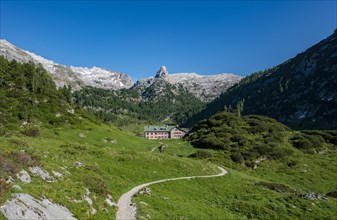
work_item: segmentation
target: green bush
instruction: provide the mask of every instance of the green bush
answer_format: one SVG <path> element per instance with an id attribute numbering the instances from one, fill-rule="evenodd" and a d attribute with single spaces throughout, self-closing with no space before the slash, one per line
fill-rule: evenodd
<path id="1" fill-rule="evenodd" d="M 212 153 L 206 150 L 197 150 L 196 152 L 188 156 L 192 158 L 205 159 L 210 158 L 212 157 Z"/>
<path id="2" fill-rule="evenodd" d="M 282 147 L 275 147 L 277 148 L 272 148 L 271 152 L 269 153 L 269 157 L 270 159 L 274 159 L 276 160 L 284 158 L 288 156 L 292 155 L 293 151 L 290 149 Z"/>
<path id="3" fill-rule="evenodd" d="M 86 176 L 84 180 L 85 185 L 92 191 L 98 194 L 98 195 L 105 196 L 108 194 L 108 188 L 106 184 L 103 180 L 96 177 L 90 176 Z"/>
<path id="4" fill-rule="evenodd" d="M 333 198 L 337 198 L 337 191 L 333 191 L 328 193 L 325 195 Z"/>
<path id="5" fill-rule="evenodd" d="M 290 160 L 287 162 L 287 166 L 293 168 L 297 166 L 298 165 L 298 161 L 294 160 Z"/>
<path id="6" fill-rule="evenodd" d="M 235 152 L 231 153 L 231 156 L 230 156 L 233 161 L 237 163 L 241 163 L 240 164 L 244 162 L 244 158 L 240 152 Z"/>
<path id="7" fill-rule="evenodd" d="M 326 143 L 324 138 L 322 136 L 314 135 L 310 135 L 303 133 L 299 134 L 297 134 L 291 139 L 293 146 L 297 148 L 302 150 L 317 149 L 321 148 Z"/>
<path id="8" fill-rule="evenodd" d="M 23 134 L 29 137 L 39 137 L 40 135 L 40 130 L 37 128 L 26 128 L 26 129 L 22 131 L 22 135 Z"/>
<path id="9" fill-rule="evenodd" d="M 293 189 L 292 189 L 289 187 L 285 185 L 280 183 L 275 183 L 262 181 L 255 184 L 261 186 L 262 186 L 271 190 L 278 192 L 290 193 L 294 193 L 297 191 Z"/>

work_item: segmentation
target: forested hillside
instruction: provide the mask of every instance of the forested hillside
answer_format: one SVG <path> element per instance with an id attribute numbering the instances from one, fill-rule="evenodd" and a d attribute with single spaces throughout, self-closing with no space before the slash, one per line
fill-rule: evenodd
<path id="1" fill-rule="evenodd" d="M 75 112 L 75 107 L 72 102 L 71 87 L 65 87 L 57 89 L 54 83 L 44 68 L 40 65 L 36 65 L 32 63 L 19 63 L 14 60 L 10 61 L 6 60 L 4 57 L 0 56 L 0 133 L 3 135 L 11 130 L 20 128 L 22 132 L 35 133 L 39 130 L 37 128 L 41 126 L 56 125 L 64 123 L 75 123 L 78 119 L 74 116 Z"/>
<path id="2" fill-rule="evenodd" d="M 131 123 L 136 123 L 143 121 L 157 123 L 171 123 L 178 124 L 183 123 L 186 119 L 202 109 L 204 107 L 204 103 L 182 88 L 163 82 L 165 85 L 156 86 L 154 85 L 146 89 L 145 93 L 146 99 L 142 98 L 142 95 L 136 91 L 127 89 L 117 90 L 105 90 L 91 87 L 87 87 L 73 93 L 73 95 L 76 103 L 82 106 L 90 112 L 96 115 L 105 121 L 110 122 L 116 125 L 123 125 Z"/>
<path id="3" fill-rule="evenodd" d="M 239 102 L 243 103 L 243 114 L 255 114 L 269 116 L 295 129 L 337 129 L 337 92 L 336 88 L 337 82 L 337 30 L 332 35 L 293 58 L 273 68 L 258 72 L 244 78 L 239 83 L 228 90 L 215 100 L 207 105 L 205 109 L 188 120 L 185 125 L 190 127 L 197 122 L 214 114 L 221 111 L 225 108 L 235 108 Z"/>

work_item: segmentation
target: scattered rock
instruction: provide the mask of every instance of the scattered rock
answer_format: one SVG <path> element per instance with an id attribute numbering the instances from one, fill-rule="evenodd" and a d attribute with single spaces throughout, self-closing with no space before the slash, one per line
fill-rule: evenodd
<path id="1" fill-rule="evenodd" d="M 66 166 L 60 168 L 63 170 L 64 175 L 71 175 L 71 174 L 67 169 L 69 168 Z"/>
<path id="2" fill-rule="evenodd" d="M 139 194 L 143 195 L 141 194 L 151 195 L 151 189 L 149 188 L 144 188 L 140 190 L 139 193 Z"/>
<path id="3" fill-rule="evenodd" d="M 18 185 L 14 185 L 11 187 L 18 190 L 22 190 L 22 188 Z"/>
<path id="4" fill-rule="evenodd" d="M 117 204 L 117 203 L 111 201 L 112 197 L 110 194 L 107 194 L 105 198 L 106 203 L 110 206 L 113 206 L 118 207 Z"/>
<path id="5" fill-rule="evenodd" d="M 70 201 L 73 201 L 71 202 L 80 203 L 84 201 L 82 200 L 78 200 L 74 199 Z"/>
<path id="6" fill-rule="evenodd" d="M 56 171 L 52 171 L 52 172 L 54 176 L 62 179 L 63 178 L 63 174 L 60 173 Z"/>
<path id="7" fill-rule="evenodd" d="M 79 133 L 78 136 L 82 138 L 86 137 L 87 136 L 83 133 Z"/>
<path id="8" fill-rule="evenodd" d="M 20 128 L 21 127 L 22 127 L 28 124 L 28 122 L 26 121 L 22 121 Z"/>
<path id="9" fill-rule="evenodd" d="M 74 114 L 75 113 L 74 109 L 68 109 L 67 112 L 71 114 Z"/>
<path id="10" fill-rule="evenodd" d="M 93 202 L 91 198 L 89 197 L 90 195 L 90 190 L 86 188 L 86 193 L 83 197 L 83 199 L 85 202 L 86 200 L 89 205 L 91 209 L 91 214 L 96 214 L 97 212 L 97 211 L 93 206 Z"/>
<path id="11" fill-rule="evenodd" d="M 327 200 L 329 199 L 324 196 L 316 193 L 310 192 L 311 193 L 300 194 L 300 196 L 310 200 Z"/>
<path id="12" fill-rule="evenodd" d="M 10 176 L 9 176 L 7 181 L 5 182 L 9 184 L 14 182 L 15 180 Z"/>
<path id="13" fill-rule="evenodd" d="M 140 201 L 139 204 L 143 205 L 148 206 L 148 204 L 142 201 Z"/>
<path id="14" fill-rule="evenodd" d="M 164 145 L 159 146 L 159 149 L 160 153 L 163 153 L 165 149 L 166 147 L 167 149 L 167 145 L 163 144 Z"/>
<path id="15" fill-rule="evenodd" d="M 90 206 L 94 205 L 93 204 L 92 200 L 88 197 L 86 196 L 84 196 L 83 200 L 84 198 L 85 202 L 86 200 L 89 205 Z"/>
<path id="16" fill-rule="evenodd" d="M 33 198 L 31 195 L 23 193 L 13 194 L 13 198 L 7 200 L 5 204 L 0 207 L 0 210 L 4 216 L 8 219 L 34 219 L 38 220 L 53 219 L 61 219 L 74 220 L 73 214 L 65 207 L 51 202 L 50 200 L 44 198 L 40 200 Z"/>
<path id="17" fill-rule="evenodd" d="M 30 172 L 34 175 L 37 176 L 38 176 L 44 180 L 48 182 L 56 182 L 56 180 L 46 171 L 42 169 L 38 166 L 34 166 L 36 167 L 29 167 Z"/>
<path id="18" fill-rule="evenodd" d="M 84 165 L 82 162 L 78 161 L 77 161 L 73 164 L 77 167 L 83 167 Z"/>
<path id="19" fill-rule="evenodd" d="M 256 163 L 257 164 L 265 160 L 267 160 L 267 157 L 261 157 L 253 161 Z"/>
<path id="20" fill-rule="evenodd" d="M 23 182 L 25 183 L 29 183 L 31 182 L 31 178 L 28 172 L 23 169 L 21 171 L 16 174 L 18 179 L 19 179 Z"/>

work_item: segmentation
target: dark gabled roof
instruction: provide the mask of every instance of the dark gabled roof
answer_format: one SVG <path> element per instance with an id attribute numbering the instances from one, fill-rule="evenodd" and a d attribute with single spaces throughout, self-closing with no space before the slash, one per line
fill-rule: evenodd
<path id="1" fill-rule="evenodd" d="M 166 131 L 170 131 L 177 126 L 145 126 L 144 128 L 144 132 L 151 132 Z"/>

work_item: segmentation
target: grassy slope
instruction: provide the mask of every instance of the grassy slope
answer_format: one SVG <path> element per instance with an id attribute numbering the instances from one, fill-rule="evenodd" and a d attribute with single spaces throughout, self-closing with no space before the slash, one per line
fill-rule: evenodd
<path id="1" fill-rule="evenodd" d="M 337 190 L 336 180 L 337 176 L 336 170 L 337 164 L 337 151 L 331 152 L 326 155 L 317 155 L 305 154 L 299 151 L 289 159 L 299 161 L 295 167 L 291 168 L 286 165 L 286 161 L 263 161 L 257 170 L 243 167 L 236 167 L 236 170 L 229 169 L 229 174 L 220 178 L 187 180 L 166 183 L 154 185 L 150 187 L 152 192 L 151 196 L 143 195 L 138 195 L 134 200 L 138 202 L 142 201 L 148 204 L 146 205 L 139 204 L 139 216 L 145 216 L 149 215 L 154 219 L 245 219 L 249 218 L 264 219 L 336 219 L 337 213 L 337 199 L 328 197 L 328 200 L 309 200 L 298 195 L 301 194 L 311 192 L 322 194 Z M 297 194 L 289 192 L 277 192 L 262 186 L 256 183 L 264 182 L 281 183 L 297 191 Z M 229 164 L 232 162 L 224 162 Z"/>
<path id="2" fill-rule="evenodd" d="M 64 166 L 70 174 L 56 183 L 48 183 L 35 176 L 31 184 L 23 184 L 18 181 L 14 182 L 22 187 L 24 191 L 36 197 L 45 196 L 58 203 L 66 205 L 76 217 L 82 219 L 90 217 L 96 219 L 112 219 L 117 209 L 104 204 L 104 193 L 110 193 L 115 201 L 125 192 L 134 186 L 146 182 L 171 177 L 216 173 L 216 167 L 206 162 L 156 153 L 149 153 L 151 149 L 160 145 L 157 141 L 150 141 L 127 134 L 114 127 L 102 124 L 98 126 L 85 120 L 81 125 L 64 127 L 57 129 L 41 129 L 42 137 L 35 138 L 25 137 L 20 135 L 9 137 L 0 137 L 0 153 L 18 152 L 24 150 L 39 161 L 41 167 L 50 172 L 54 170 L 65 174 Z M 85 193 L 85 188 L 89 188 L 94 193 L 90 196 L 94 201 L 94 207 L 99 211 L 96 215 L 90 216 L 89 205 L 85 202 L 77 203 L 70 201 L 75 199 L 80 200 Z M 0 204 L 10 197 L 10 194 L 17 191 L 13 189 L 0 197 Z M 74 166 L 74 161 L 80 161 L 86 166 L 78 168 Z M 117 143 L 103 142 L 105 138 L 116 139 Z M 180 142 L 165 142 L 174 148 Z M 79 137 L 80 132 L 86 137 Z"/>
<path id="3" fill-rule="evenodd" d="M 40 138 L 32 138 L 19 135 L 8 137 L 0 137 L 0 145 L 1 153 L 8 152 L 17 152 L 22 149 L 39 160 L 42 167 L 49 172 L 53 170 L 65 173 L 61 167 L 66 167 L 71 174 L 56 183 L 48 183 L 37 177 L 33 177 L 33 183 L 25 184 L 15 181 L 22 187 L 23 191 L 31 194 L 36 197 L 46 196 L 56 202 L 65 205 L 80 219 L 110 219 L 114 217 L 116 209 L 104 203 L 104 191 L 110 193 L 115 201 L 125 192 L 134 186 L 145 182 L 172 177 L 219 172 L 209 163 L 202 160 L 192 160 L 185 157 L 196 151 L 185 141 L 178 140 L 156 141 L 150 141 L 127 134 L 114 127 L 103 124 L 97 125 L 84 120 L 81 125 L 73 126 L 65 126 L 53 129 L 42 129 Z M 323 194 L 337 189 L 335 181 L 337 177 L 337 171 L 336 150 L 325 154 L 309 154 L 296 150 L 290 158 L 277 161 L 262 161 L 257 170 L 238 166 L 227 160 L 221 161 L 228 167 L 232 167 L 241 172 L 230 169 L 229 174 L 221 178 L 186 180 L 164 183 L 151 186 L 152 196 L 139 195 L 135 198 L 136 202 L 145 201 L 149 206 L 138 204 L 139 216 L 149 215 L 154 219 L 244 219 L 248 218 L 311 219 L 315 217 L 323 219 L 332 219 L 337 213 L 336 199 L 313 201 L 287 193 L 280 193 L 255 184 L 262 181 L 282 183 L 301 192 L 314 192 Z M 80 200 L 85 193 L 85 188 L 90 188 L 93 193 L 94 206 L 99 212 L 95 215 L 91 215 L 89 205 L 85 202 L 77 203 L 70 201 L 75 199 Z M 162 144 L 168 145 L 163 154 L 156 149 L 150 154 L 150 150 Z M 13 189 L 0 198 L 1 204 L 9 197 L 11 192 L 19 192 Z M 97 179 L 105 183 L 100 186 L 91 182 L 87 179 Z M 74 166 L 74 161 L 82 161 L 86 166 L 79 168 Z M 297 164 L 292 168 L 285 165 L 292 160 L 296 160 Z M 106 138 L 116 139 L 117 143 L 103 142 Z M 86 137 L 79 137 L 80 132 Z M 211 150 L 215 155 L 217 151 Z"/>

